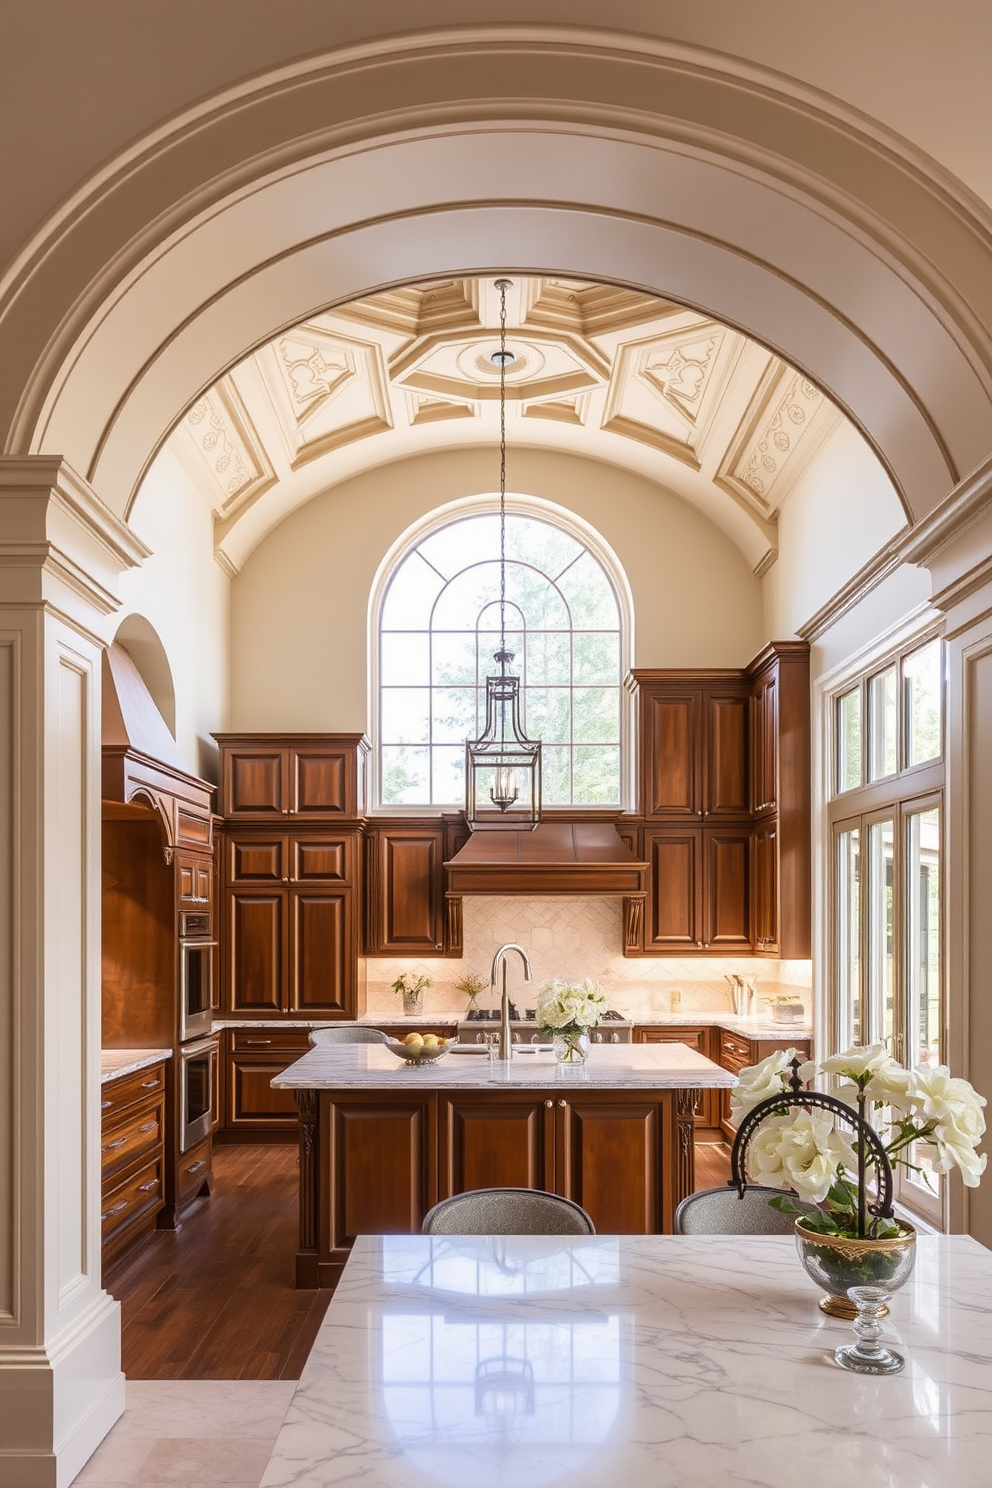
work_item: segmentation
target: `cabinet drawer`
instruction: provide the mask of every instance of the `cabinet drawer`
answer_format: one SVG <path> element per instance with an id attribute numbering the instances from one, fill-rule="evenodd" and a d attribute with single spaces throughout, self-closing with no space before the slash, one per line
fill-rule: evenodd
<path id="1" fill-rule="evenodd" d="M 163 1158 L 159 1155 L 130 1173 L 119 1183 L 108 1186 L 103 1195 L 101 1210 L 101 1227 L 105 1261 L 109 1253 L 121 1247 L 113 1243 L 133 1224 L 141 1217 L 161 1207 L 163 1200 Z"/>
<path id="2" fill-rule="evenodd" d="M 258 1028 L 246 1028 L 230 1030 L 230 1046 L 232 1050 L 246 1050 L 280 1052 L 285 1051 L 297 1058 L 309 1049 L 309 1030 L 273 1028 L 263 1026 Z"/>
<path id="3" fill-rule="evenodd" d="M 104 1082 L 101 1087 L 101 1106 L 102 1120 L 105 1125 L 137 1102 L 149 1099 L 153 1094 L 165 1092 L 164 1064 L 160 1063 L 113 1081 Z"/>
<path id="4" fill-rule="evenodd" d="M 752 1051 L 750 1041 L 725 1030 L 721 1030 L 720 1037 L 720 1063 L 726 1068 L 732 1069 L 736 1072 L 752 1062 Z"/>
<path id="5" fill-rule="evenodd" d="M 209 1191 L 212 1180 L 212 1139 L 208 1137 L 181 1157 L 177 1171 L 177 1207 L 182 1208 L 206 1186 Z"/>
<path id="6" fill-rule="evenodd" d="M 680 1042 L 708 1057 L 709 1053 L 709 1028 L 702 1026 L 672 1026 L 668 1027 L 648 1026 L 635 1027 L 634 1038 L 636 1042 L 647 1043 L 657 1043 Z"/>
<path id="7" fill-rule="evenodd" d="M 101 1138 L 101 1172 L 104 1180 L 143 1157 L 164 1150 L 164 1095 L 135 1106 L 119 1121 L 109 1123 L 104 1119 Z"/>

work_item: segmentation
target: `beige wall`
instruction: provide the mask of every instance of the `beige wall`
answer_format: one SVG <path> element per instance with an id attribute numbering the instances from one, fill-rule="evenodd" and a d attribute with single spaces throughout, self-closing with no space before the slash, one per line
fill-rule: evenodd
<path id="1" fill-rule="evenodd" d="M 180 464 L 168 451 L 163 451 L 152 465 L 136 500 L 130 524 L 153 552 L 141 567 L 128 572 L 121 580 L 122 620 L 130 613 L 140 614 L 151 624 L 161 640 L 171 670 L 175 693 L 175 737 L 190 770 L 211 779 L 215 778 L 216 750 L 209 733 L 226 727 L 229 687 L 229 580 L 213 557 L 213 521 L 211 511 Z"/>
<path id="2" fill-rule="evenodd" d="M 288 518 L 255 551 L 231 587 L 231 726 L 240 729 L 361 729 L 368 726 L 367 646 L 369 594 L 383 556 L 411 524 L 445 502 L 490 491 L 497 473 L 496 450 L 450 452 L 386 466 L 332 489 Z M 761 588 L 738 551 L 717 528 L 680 499 L 648 481 L 601 464 L 538 451 L 512 451 L 507 481 L 513 489 L 565 506 L 595 528 L 615 552 L 631 586 L 635 617 L 634 664 L 646 666 L 713 666 L 745 664 L 762 645 Z"/>

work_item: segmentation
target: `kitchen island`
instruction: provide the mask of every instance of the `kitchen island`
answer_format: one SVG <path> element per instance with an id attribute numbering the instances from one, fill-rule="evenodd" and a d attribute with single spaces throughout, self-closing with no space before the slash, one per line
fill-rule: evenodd
<path id="1" fill-rule="evenodd" d="M 431 1205 L 457 1192 L 493 1186 L 518 1186 L 560 1193 L 585 1207 L 600 1233 L 631 1234 L 671 1233 L 676 1204 L 694 1188 L 693 1113 L 699 1090 L 732 1087 L 736 1077 L 680 1042 L 661 1045 L 593 1046 L 585 1066 L 558 1065 L 551 1054 L 519 1049 L 508 1062 L 491 1062 L 479 1052 L 451 1052 L 431 1063 L 409 1066 L 378 1044 L 315 1047 L 271 1082 L 276 1088 L 293 1090 L 300 1115 L 300 1243 L 295 1266 L 298 1287 L 334 1286 L 358 1234 L 416 1234 Z"/>

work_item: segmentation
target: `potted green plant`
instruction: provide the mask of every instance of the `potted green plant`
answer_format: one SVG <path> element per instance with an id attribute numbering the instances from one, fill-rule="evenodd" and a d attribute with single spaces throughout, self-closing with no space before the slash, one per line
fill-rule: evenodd
<path id="1" fill-rule="evenodd" d="M 423 992 L 433 984 L 433 978 L 426 974 L 416 975 L 402 971 L 392 985 L 392 989 L 403 996 L 403 1010 L 405 1014 L 419 1014 L 422 1010 Z"/>
<path id="2" fill-rule="evenodd" d="M 454 983 L 455 989 L 463 993 L 467 1000 L 466 1012 L 471 1013 L 477 1006 L 478 997 L 490 984 L 486 979 L 477 973 L 467 972 Z"/>

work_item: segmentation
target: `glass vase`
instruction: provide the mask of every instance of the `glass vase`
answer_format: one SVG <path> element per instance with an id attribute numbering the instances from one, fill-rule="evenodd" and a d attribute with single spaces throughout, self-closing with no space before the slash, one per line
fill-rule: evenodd
<path id="1" fill-rule="evenodd" d="M 916 1232 L 910 1224 L 900 1223 L 900 1235 L 883 1239 L 861 1239 L 818 1233 L 805 1229 L 801 1217 L 795 1227 L 799 1255 L 807 1275 L 828 1294 L 819 1303 L 820 1310 L 832 1316 L 854 1319 L 859 1309 L 848 1297 L 850 1289 L 869 1286 L 882 1287 L 888 1293 L 902 1286 L 911 1274 L 915 1259 Z"/>
<path id="2" fill-rule="evenodd" d="M 422 991 L 403 991 L 403 1008 L 404 1014 L 411 1014 L 415 1015 L 420 1013 L 422 1009 L 423 996 Z"/>
<path id="3" fill-rule="evenodd" d="M 587 1031 L 583 1030 L 579 1032 L 558 1032 L 553 1035 L 553 1049 L 556 1060 L 564 1064 L 584 1064 L 588 1058 L 589 1048 L 589 1036 Z"/>

